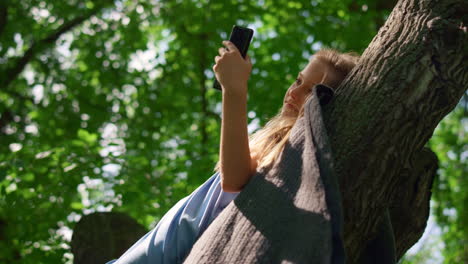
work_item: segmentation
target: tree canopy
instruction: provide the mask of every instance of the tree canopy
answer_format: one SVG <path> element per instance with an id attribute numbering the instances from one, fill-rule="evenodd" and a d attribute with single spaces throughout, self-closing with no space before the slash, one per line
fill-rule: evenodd
<path id="1" fill-rule="evenodd" d="M 233 24 L 255 28 L 255 33 L 248 52 L 254 65 L 249 82 L 248 118 L 250 131 L 263 125 L 279 110 L 286 89 L 314 52 L 323 46 L 360 53 L 365 49 L 396 3 L 382 0 L 362 1 L 315 0 L 311 1 L 216 1 L 202 0 L 158 1 L 128 0 L 102 1 L 8 0 L 0 3 L 0 219 L 0 262 L 15 263 L 62 263 L 71 259 L 69 232 L 82 215 L 92 212 L 113 210 L 126 213 L 147 228 L 153 227 L 174 203 L 194 190 L 211 175 L 219 153 L 221 94 L 212 88 L 214 75 L 211 69 L 221 41 L 227 39 Z M 440 169 L 433 190 L 434 212 L 443 231 L 445 263 L 467 258 L 468 217 L 466 207 L 468 196 L 465 190 L 468 185 L 467 172 L 467 100 L 462 100 L 456 110 L 443 120 L 429 144 L 440 160 Z"/>

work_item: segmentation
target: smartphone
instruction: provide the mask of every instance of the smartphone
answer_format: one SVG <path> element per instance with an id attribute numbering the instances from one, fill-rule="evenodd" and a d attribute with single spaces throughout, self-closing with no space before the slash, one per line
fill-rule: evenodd
<path id="1" fill-rule="evenodd" d="M 241 54 L 244 59 L 245 57 L 253 35 L 253 29 L 248 28 L 235 25 L 234 25 L 232 29 L 231 34 L 229 40 L 230 41 L 237 47 Z M 213 88 L 220 90 L 222 90 L 221 86 L 215 77 Z"/>

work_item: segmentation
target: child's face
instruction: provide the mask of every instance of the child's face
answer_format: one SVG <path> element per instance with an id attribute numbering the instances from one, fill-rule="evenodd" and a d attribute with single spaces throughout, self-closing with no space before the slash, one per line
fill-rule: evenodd
<path id="1" fill-rule="evenodd" d="M 330 86 L 329 82 L 333 79 L 333 74 L 330 74 L 331 69 L 330 66 L 315 58 L 314 58 L 309 61 L 308 65 L 299 73 L 296 81 L 289 87 L 285 95 L 283 102 L 283 107 L 281 113 L 283 115 L 292 116 L 296 116 L 299 114 L 299 110 L 305 102 L 306 97 L 311 91 L 315 84 L 321 83 Z"/>

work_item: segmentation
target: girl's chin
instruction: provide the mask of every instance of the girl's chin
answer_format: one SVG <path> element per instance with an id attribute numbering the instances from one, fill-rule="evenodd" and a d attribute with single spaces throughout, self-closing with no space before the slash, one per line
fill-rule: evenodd
<path id="1" fill-rule="evenodd" d="M 283 108 L 282 113 L 283 116 L 292 117 L 297 116 L 297 112 L 295 110 L 285 107 L 287 108 Z"/>

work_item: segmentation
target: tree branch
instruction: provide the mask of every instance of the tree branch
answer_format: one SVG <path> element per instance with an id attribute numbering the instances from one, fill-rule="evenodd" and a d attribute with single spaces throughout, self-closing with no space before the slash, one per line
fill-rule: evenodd
<path id="1" fill-rule="evenodd" d="M 7 94 L 20 100 L 21 101 L 28 101 L 34 103 L 34 99 L 31 97 L 26 96 L 22 95 L 19 93 L 15 91 L 5 90 L 6 91 L 1 91 Z"/>
<path id="2" fill-rule="evenodd" d="M 16 61 L 15 65 L 6 70 L 0 84 L 0 88 L 1 87 L 7 88 L 11 82 L 17 78 L 19 74 L 23 71 L 26 65 L 35 57 L 37 53 L 43 50 L 53 43 L 63 34 L 77 26 L 90 17 L 98 12 L 103 6 L 92 10 L 88 13 L 77 17 L 67 22 L 62 25 L 54 32 L 53 32 L 48 36 L 40 40 L 33 42 L 28 50 Z"/>

